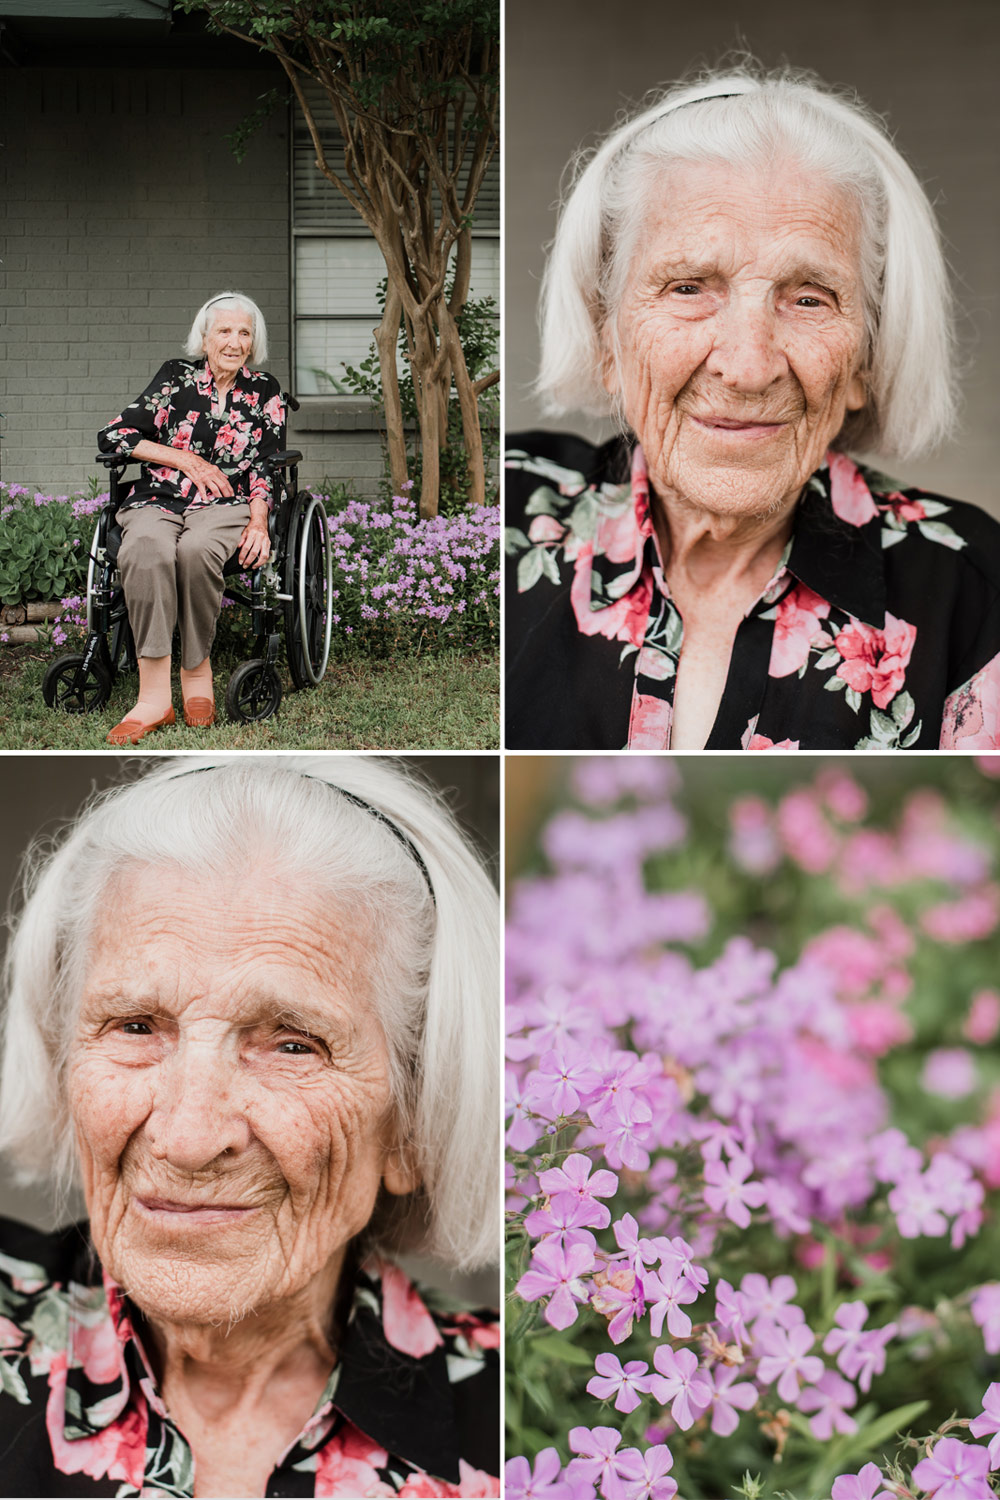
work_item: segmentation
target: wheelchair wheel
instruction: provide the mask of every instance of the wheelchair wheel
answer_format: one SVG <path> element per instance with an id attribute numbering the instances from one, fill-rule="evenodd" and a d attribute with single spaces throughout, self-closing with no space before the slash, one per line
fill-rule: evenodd
<path id="1" fill-rule="evenodd" d="M 323 678 L 329 657 L 332 622 L 332 551 L 325 508 L 317 496 L 299 495 L 288 526 L 283 585 L 283 592 L 289 596 L 284 605 L 287 657 L 293 684 L 299 689 L 318 684 Z"/>
<path id="2" fill-rule="evenodd" d="M 280 705 L 282 694 L 281 680 L 275 668 L 262 659 L 252 659 L 239 665 L 231 675 L 226 693 L 226 708 L 228 717 L 235 722 L 250 722 L 263 720 L 274 715 Z"/>
<path id="3" fill-rule="evenodd" d="M 83 654 L 69 653 L 56 659 L 48 668 L 43 679 L 42 690 L 45 703 L 51 708 L 57 708 L 69 713 L 82 714 L 96 711 L 107 703 L 111 692 L 111 679 L 105 667 L 96 655 L 92 658 L 84 684 L 79 688 L 75 681 L 78 670 L 84 660 Z"/>

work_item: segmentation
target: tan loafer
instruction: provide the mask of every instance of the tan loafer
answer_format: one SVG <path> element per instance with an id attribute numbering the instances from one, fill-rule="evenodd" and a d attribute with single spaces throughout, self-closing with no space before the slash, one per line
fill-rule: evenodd
<path id="1" fill-rule="evenodd" d="M 147 725 L 136 719 L 126 718 L 111 730 L 107 737 L 107 743 L 117 746 L 136 745 L 148 734 L 161 727 L 173 726 L 176 721 L 172 704 L 166 715 L 158 721 Z"/>
<path id="2" fill-rule="evenodd" d="M 212 726 L 216 719 L 215 702 L 206 698 L 197 697 L 184 702 L 183 714 L 185 724 L 189 727 L 203 728 Z"/>

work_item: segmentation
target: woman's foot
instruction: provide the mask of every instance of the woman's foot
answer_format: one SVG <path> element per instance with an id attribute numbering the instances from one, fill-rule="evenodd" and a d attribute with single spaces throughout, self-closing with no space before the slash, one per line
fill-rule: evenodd
<path id="1" fill-rule="evenodd" d="M 148 716 L 149 712 L 148 707 L 140 700 L 133 712 L 112 729 L 107 737 L 107 743 L 118 746 L 136 745 L 148 734 L 160 727 L 171 727 L 176 721 L 173 706 L 169 706 L 165 714 L 151 720 Z"/>
<path id="2" fill-rule="evenodd" d="M 214 686 L 210 658 L 206 656 L 194 669 L 181 668 L 180 676 L 184 707 L 184 723 L 190 727 L 210 727 L 215 721 Z"/>
<path id="3" fill-rule="evenodd" d="M 206 728 L 214 724 L 216 717 L 214 700 L 200 697 L 193 697 L 185 700 L 183 712 L 185 724 L 189 727 Z"/>

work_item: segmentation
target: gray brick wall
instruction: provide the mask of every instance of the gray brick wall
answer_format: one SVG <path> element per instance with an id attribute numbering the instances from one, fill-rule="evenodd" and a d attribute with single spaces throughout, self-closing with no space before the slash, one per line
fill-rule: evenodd
<path id="1" fill-rule="evenodd" d="M 238 165 L 225 138 L 255 103 L 268 80 L 254 70 L 136 70 L 39 68 L 5 71 L 3 95 L 5 240 L 0 408 L 4 415 L 0 470 L 4 479 L 60 493 L 82 487 L 95 474 L 96 431 L 146 384 L 162 360 L 178 355 L 195 311 L 207 297 L 232 284 L 256 298 L 267 320 L 272 345 L 267 367 L 287 386 L 289 379 L 289 204 L 287 118 L 279 110 L 251 143 L 243 163 Z M 306 416 L 292 427 L 292 441 L 305 452 L 304 479 L 351 479 L 360 493 L 376 494 L 383 469 L 381 442 L 366 414 L 353 410 Z"/>

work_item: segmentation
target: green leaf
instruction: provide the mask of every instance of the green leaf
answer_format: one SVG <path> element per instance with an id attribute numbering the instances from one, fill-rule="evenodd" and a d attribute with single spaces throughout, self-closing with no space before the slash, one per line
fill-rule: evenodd
<path id="1" fill-rule="evenodd" d="M 596 534 L 599 512 L 597 501 L 589 491 L 583 495 L 574 506 L 569 517 L 569 525 L 575 536 L 583 540 L 593 540 Z"/>
<path id="2" fill-rule="evenodd" d="M 525 507 L 526 514 L 534 516 L 543 514 L 552 515 L 557 515 L 561 506 L 560 499 L 551 488 L 543 486 L 534 491 L 530 497 Z"/>
<path id="3" fill-rule="evenodd" d="M 862 695 L 853 688 L 847 687 L 846 694 L 846 700 L 849 706 L 857 713 L 862 705 Z"/>
<path id="4" fill-rule="evenodd" d="M 895 740 L 897 732 L 897 726 L 894 719 L 877 708 L 873 708 L 871 715 L 870 731 L 876 738 L 889 742 Z"/>
<path id="5" fill-rule="evenodd" d="M 559 1363 L 589 1369 L 593 1369 L 593 1359 L 585 1350 L 558 1335 L 545 1335 L 531 1341 L 531 1352 L 545 1355 Z"/>
<path id="6" fill-rule="evenodd" d="M 846 689 L 847 685 L 845 680 L 835 675 L 826 681 L 823 688 L 828 691 L 841 691 Z"/>
<path id="7" fill-rule="evenodd" d="M 966 541 L 944 523 L 936 521 L 929 521 L 925 522 L 919 522 L 917 528 L 922 535 L 929 540 L 937 542 L 953 550 L 959 551 L 966 546 Z"/>
<path id="8" fill-rule="evenodd" d="M 559 585 L 561 581 L 559 570 L 553 551 L 546 547 L 539 547 L 542 560 L 542 567 L 545 574 L 554 584 Z"/>
<path id="9" fill-rule="evenodd" d="M 906 528 L 899 530 L 893 530 L 883 525 L 881 533 L 882 548 L 884 550 L 902 541 L 906 535 Z"/>
<path id="10" fill-rule="evenodd" d="M 504 540 L 505 552 L 509 557 L 519 551 L 523 551 L 532 545 L 528 537 L 520 529 L 513 527 L 507 527 L 504 531 Z"/>
<path id="11" fill-rule="evenodd" d="M 833 648 L 822 653 L 816 660 L 814 664 L 818 669 L 827 670 L 839 664 L 842 659 L 839 650 Z"/>
<path id="12" fill-rule="evenodd" d="M 911 695 L 905 691 L 896 695 L 890 706 L 893 719 L 896 725 L 902 728 L 906 727 L 912 718 L 915 710 L 915 704 Z"/>
<path id="13" fill-rule="evenodd" d="M 517 570 L 517 583 L 519 592 L 524 592 L 536 584 L 542 575 L 544 549 L 540 547 L 532 547 L 520 559 Z"/>
<path id="14" fill-rule="evenodd" d="M 9 1363 L 4 1359 L 0 1357 L 0 1390 L 14 1397 L 20 1404 L 29 1405 L 30 1399 L 25 1382 L 14 1365 Z"/>

